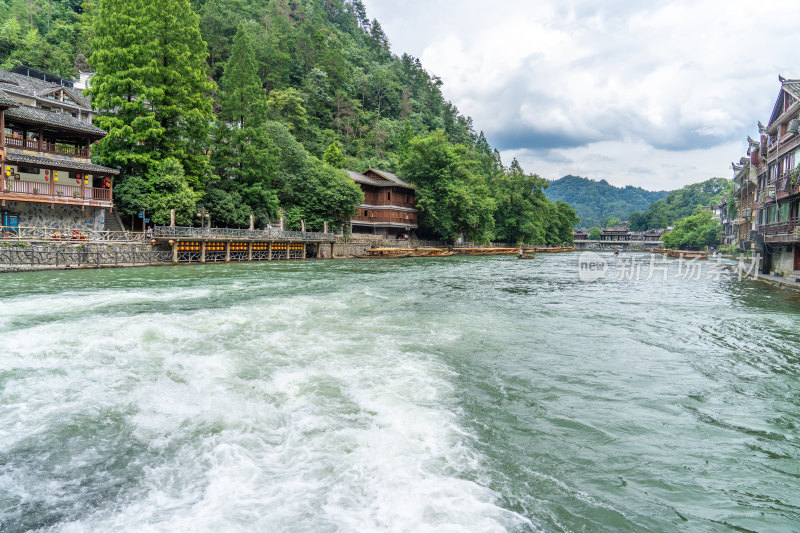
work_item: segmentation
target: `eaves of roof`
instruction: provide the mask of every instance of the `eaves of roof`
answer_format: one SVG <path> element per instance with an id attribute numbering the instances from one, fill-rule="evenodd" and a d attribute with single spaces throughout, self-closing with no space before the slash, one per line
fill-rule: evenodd
<path id="1" fill-rule="evenodd" d="M 11 152 L 6 154 L 6 160 L 11 162 L 38 165 L 45 167 L 56 168 L 65 168 L 103 174 L 110 174 L 115 175 L 119 174 L 119 170 L 94 164 L 89 162 L 67 159 L 58 159 Z"/>

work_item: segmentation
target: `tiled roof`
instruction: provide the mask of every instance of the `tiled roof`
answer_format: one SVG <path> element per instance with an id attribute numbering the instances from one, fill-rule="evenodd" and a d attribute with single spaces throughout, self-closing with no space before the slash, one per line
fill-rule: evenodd
<path id="1" fill-rule="evenodd" d="M 415 188 L 414 186 L 404 181 L 399 178 L 394 174 L 387 171 L 380 170 L 372 168 L 369 168 L 368 171 L 371 171 L 387 180 L 388 180 L 399 186 L 409 188 Z"/>
<path id="2" fill-rule="evenodd" d="M 18 105 L 16 101 L 0 89 L 0 106 L 8 106 L 15 107 Z"/>
<path id="3" fill-rule="evenodd" d="M 369 170 L 384 179 L 376 178 L 350 170 L 347 171 L 351 177 L 355 182 L 378 187 L 391 187 L 396 186 L 411 189 L 416 189 L 416 187 L 403 181 L 391 173 L 370 168 Z"/>
<path id="4" fill-rule="evenodd" d="M 82 95 L 81 91 L 73 88 L 66 87 L 39 79 L 8 71 L 0 70 L 0 90 L 5 90 L 22 94 L 33 97 L 40 97 L 56 89 L 63 89 L 80 107 L 90 110 L 91 106 L 90 100 Z"/>
<path id="5" fill-rule="evenodd" d="M 20 106 L 20 107 L 8 109 L 5 113 L 7 118 L 16 118 L 21 120 L 38 124 L 53 126 L 73 131 L 90 134 L 101 137 L 106 135 L 105 131 L 89 123 L 77 119 L 68 114 L 46 111 L 28 106 Z"/>
<path id="6" fill-rule="evenodd" d="M 393 183 L 385 181 L 372 178 L 351 170 L 347 170 L 348 173 L 353 180 L 358 183 L 375 186 L 382 187 L 395 185 Z"/>
<path id="7" fill-rule="evenodd" d="M 78 170 L 82 170 L 95 173 L 119 175 L 118 170 L 98 165 L 92 163 L 74 160 L 49 158 L 9 152 L 5 155 L 7 161 L 26 164 L 25 163 L 49 167 L 64 168 Z"/>
<path id="8" fill-rule="evenodd" d="M 784 89 L 797 99 L 800 100 L 800 79 L 785 79 L 781 82 Z"/>

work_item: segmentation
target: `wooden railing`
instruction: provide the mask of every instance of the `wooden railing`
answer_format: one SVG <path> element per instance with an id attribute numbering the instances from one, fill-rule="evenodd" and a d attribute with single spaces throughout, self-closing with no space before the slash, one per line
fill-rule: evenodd
<path id="1" fill-rule="evenodd" d="M 410 225 L 417 225 L 417 217 L 415 213 L 399 212 L 404 215 L 410 215 L 408 216 L 399 217 L 383 216 L 371 216 L 373 215 L 365 216 L 361 215 L 357 216 L 352 219 L 353 222 L 382 223 L 392 223 Z"/>
<path id="2" fill-rule="evenodd" d="M 62 199 L 81 199 L 108 202 L 112 201 L 112 189 L 89 187 L 84 187 L 81 193 L 81 186 L 75 185 L 58 184 L 47 182 L 35 182 L 22 180 L 6 179 L 3 184 L 0 194 L 17 194 L 31 196 L 42 196 L 51 198 L 55 201 Z"/>
<path id="3" fill-rule="evenodd" d="M 772 237 L 780 235 L 788 235 L 793 234 L 794 230 L 798 227 L 798 218 L 792 218 L 788 220 L 766 224 L 758 225 L 758 231 L 766 237 Z"/>
<path id="4" fill-rule="evenodd" d="M 409 202 L 403 201 L 372 198 L 365 196 L 364 204 L 363 202 L 362 208 L 368 208 L 372 206 L 379 206 L 383 207 L 386 206 L 406 208 L 412 209 L 415 208 L 415 203 L 412 201 Z"/>
<path id="5" fill-rule="evenodd" d="M 122 231 L 90 230 L 83 228 L 64 228 L 30 227 L 20 226 L 16 227 L 0 226 L 0 239 L 24 242 L 43 241 L 76 241 L 99 242 L 145 242 L 145 234 Z"/>
<path id="6" fill-rule="evenodd" d="M 24 139 L 10 136 L 6 136 L 5 145 L 6 147 L 30 150 L 82 158 L 90 158 L 90 148 L 58 143 L 53 143 L 45 141 L 42 142 L 41 151 L 38 140 Z"/>
<path id="7" fill-rule="evenodd" d="M 6 141 L 5 143 L 6 147 L 25 149 L 38 150 L 38 140 L 33 140 L 25 139 L 6 136 Z"/>

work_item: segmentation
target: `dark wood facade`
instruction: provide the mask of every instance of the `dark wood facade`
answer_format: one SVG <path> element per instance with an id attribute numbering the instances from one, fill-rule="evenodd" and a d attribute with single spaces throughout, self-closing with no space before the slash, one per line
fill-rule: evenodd
<path id="1" fill-rule="evenodd" d="M 358 206 L 356 215 L 351 219 L 352 233 L 378 235 L 390 238 L 408 238 L 418 226 L 418 214 L 415 201 L 415 187 L 401 180 L 391 173 L 374 169 L 370 169 L 362 173 L 348 171 L 352 179 L 361 186 L 364 196 L 364 203 Z"/>

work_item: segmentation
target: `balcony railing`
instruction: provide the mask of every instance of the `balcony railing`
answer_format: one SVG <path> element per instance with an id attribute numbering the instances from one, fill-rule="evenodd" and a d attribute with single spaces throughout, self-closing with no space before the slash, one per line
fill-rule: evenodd
<path id="1" fill-rule="evenodd" d="M 766 237 L 773 237 L 785 235 L 793 235 L 798 225 L 798 218 L 791 218 L 791 219 L 784 221 L 758 225 L 758 232 L 762 233 Z"/>
<path id="2" fill-rule="evenodd" d="M 112 190 L 103 188 L 84 187 L 82 191 L 81 186 L 75 185 L 58 184 L 47 182 L 36 182 L 21 180 L 5 179 L 3 185 L 0 190 L 0 194 L 6 194 L 42 197 L 49 198 L 56 202 L 65 199 L 92 200 L 97 201 L 108 202 L 112 202 Z"/>
<path id="3" fill-rule="evenodd" d="M 55 154 L 88 159 L 90 156 L 90 149 L 82 147 L 59 143 L 53 143 L 45 141 L 42 142 L 41 151 L 38 140 L 24 139 L 10 136 L 6 136 L 5 143 L 6 147 Z"/>
<path id="4" fill-rule="evenodd" d="M 382 223 L 393 223 L 405 225 L 417 225 L 417 219 L 416 214 L 409 214 L 412 216 L 404 217 L 378 216 L 366 216 L 360 215 L 353 218 L 351 222 Z M 406 213 L 400 212 L 402 214 Z"/>
<path id="5" fill-rule="evenodd" d="M 365 197 L 365 202 L 361 205 L 368 206 L 378 206 L 395 207 L 408 208 L 412 209 L 416 207 L 413 202 L 399 201 L 380 199 Z"/>

